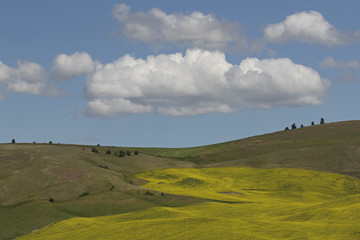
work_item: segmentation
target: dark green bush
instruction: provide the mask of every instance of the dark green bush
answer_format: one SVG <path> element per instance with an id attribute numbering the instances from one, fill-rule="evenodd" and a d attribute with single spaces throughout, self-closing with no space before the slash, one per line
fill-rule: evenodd
<path id="1" fill-rule="evenodd" d="M 79 198 L 86 196 L 91 194 L 89 192 L 85 192 L 81 194 L 80 193 Z"/>
<path id="2" fill-rule="evenodd" d="M 125 157 L 125 153 L 122 149 L 119 154 L 119 157 Z"/>

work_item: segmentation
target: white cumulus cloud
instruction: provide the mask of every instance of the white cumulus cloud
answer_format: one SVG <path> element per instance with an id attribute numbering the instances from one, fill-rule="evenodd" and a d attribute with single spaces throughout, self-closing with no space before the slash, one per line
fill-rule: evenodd
<path id="1" fill-rule="evenodd" d="M 215 50 L 226 49 L 230 46 L 243 49 L 247 47 L 246 39 L 241 32 L 242 27 L 237 23 L 222 21 L 217 20 L 213 15 L 208 14 L 204 14 L 200 12 L 192 12 L 188 16 L 180 13 L 172 14 L 168 14 L 157 8 L 150 9 L 148 12 L 142 12 L 130 13 L 130 7 L 125 4 L 116 4 L 113 9 L 113 16 L 123 25 L 123 34 L 130 39 L 153 44 L 166 43 L 173 43 L 186 46 L 203 48 Z"/>
<path id="2" fill-rule="evenodd" d="M 17 68 L 11 68 L 4 64 L 0 60 L 0 85 L 6 86 L 6 89 L 11 91 L 36 95 L 58 95 L 59 93 L 56 89 L 48 84 L 48 74 L 44 68 L 40 65 L 36 63 L 29 61 L 18 61 L 17 64 L 18 64 Z"/>
<path id="3" fill-rule="evenodd" d="M 84 52 L 77 52 L 71 55 L 61 54 L 55 58 L 51 72 L 53 77 L 58 80 L 69 80 L 77 77 L 81 75 L 87 75 L 92 73 L 95 71 L 96 63 L 92 59 L 88 53 Z"/>
<path id="4" fill-rule="evenodd" d="M 352 41 L 356 41 L 360 40 L 360 36 L 359 32 L 346 33 L 338 30 L 325 19 L 320 12 L 314 11 L 310 11 L 306 12 L 304 11 L 286 17 L 286 19 L 282 22 L 268 25 L 264 31 L 264 36 L 267 41 L 271 42 L 280 43 L 290 41 L 297 41 L 324 45 L 330 47 L 337 45 L 344 45 Z"/>
<path id="5" fill-rule="evenodd" d="M 87 77 L 85 90 L 88 103 L 84 113 L 91 116 L 108 117 L 115 117 L 133 113 L 156 112 L 162 114 L 174 116 L 184 116 L 211 113 L 227 113 L 246 108 L 267 108 L 279 106 L 295 106 L 320 104 L 330 85 L 329 81 L 321 78 L 316 71 L 308 67 L 294 63 L 288 58 L 258 60 L 257 58 L 246 58 L 238 65 L 233 65 L 226 61 L 225 55 L 221 52 L 196 49 L 188 49 L 184 55 L 180 53 L 172 54 L 162 54 L 155 56 L 149 56 L 145 59 L 137 58 L 126 55 L 111 63 L 98 66 L 95 72 Z"/>

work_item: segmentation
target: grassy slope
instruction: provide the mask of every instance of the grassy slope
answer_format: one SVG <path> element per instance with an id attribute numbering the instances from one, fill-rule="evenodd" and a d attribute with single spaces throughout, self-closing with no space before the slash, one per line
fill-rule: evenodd
<path id="1" fill-rule="evenodd" d="M 92 147 L 87 146 L 36 144 L 0 144 L 0 239 L 11 239 L 33 230 L 61 220 L 76 216 L 86 217 L 91 216 L 99 216 L 132 211 L 139 209 L 156 206 L 177 206 L 200 201 L 196 199 L 169 195 L 164 198 L 157 195 L 144 195 L 145 190 L 138 186 L 141 181 L 132 177 L 133 174 L 153 169 L 165 168 L 190 167 L 195 164 L 164 158 L 158 158 L 143 154 L 122 158 L 104 153 L 110 148 L 113 152 L 121 150 L 119 148 L 97 147 L 99 153 L 91 152 Z M 78 198 L 83 192 L 90 192 L 89 196 Z M 48 201 L 50 197 L 56 200 L 54 204 Z M 100 165 L 109 167 L 109 170 L 99 167 Z"/>
<path id="2" fill-rule="evenodd" d="M 360 178 L 360 121 L 346 121 L 313 126 L 286 131 L 282 131 L 248 138 L 219 144 L 199 147 L 179 149 L 142 149 L 141 151 L 154 155 L 164 157 L 170 157 L 179 159 L 192 161 L 202 167 L 221 167 L 226 166 L 249 167 L 272 168 L 284 167 L 293 168 L 299 168 L 340 173 Z"/>
<path id="3" fill-rule="evenodd" d="M 150 239 L 282 239 L 357 239 L 360 233 L 359 229 L 360 205 L 360 180 L 342 175 L 296 169 L 263 169 L 241 168 L 213 168 L 211 169 L 177 169 L 157 170 L 139 175 L 150 181 L 146 186 L 156 190 L 205 198 L 215 200 L 188 206 L 175 208 L 157 207 L 131 213 L 97 218 L 76 218 L 64 221 L 19 239 L 25 240 L 30 239 Z"/>
<path id="4" fill-rule="evenodd" d="M 134 174 L 160 168 L 207 167 L 241 166 L 271 168 L 284 167 L 312 169 L 347 174 L 356 177 L 360 177 L 360 121 L 352 121 L 321 125 L 283 132 L 278 132 L 220 144 L 193 148 L 177 149 L 147 148 L 132 148 L 140 151 L 140 155 L 123 158 L 105 154 L 105 150 L 119 151 L 120 148 L 98 147 L 99 154 L 92 153 L 90 146 L 35 144 L 0 144 L 0 239 L 10 239 L 30 231 L 66 218 L 77 216 L 97 216 L 128 212 L 154 206 L 180 206 L 200 201 L 198 199 L 167 195 L 163 197 L 158 194 L 152 195 L 144 195 L 145 190 L 137 185 L 142 182 L 132 176 Z M 92 193 L 82 198 L 77 197 L 84 192 Z M 55 200 L 54 205 L 47 201 L 52 196 Z M 109 169 L 100 168 L 99 165 L 108 166 Z"/>

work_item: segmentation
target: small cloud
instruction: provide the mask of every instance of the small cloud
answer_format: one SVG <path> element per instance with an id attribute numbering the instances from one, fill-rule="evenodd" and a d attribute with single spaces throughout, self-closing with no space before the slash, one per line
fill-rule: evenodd
<path id="1" fill-rule="evenodd" d="M 2 101 L 6 99 L 4 95 L 0 93 L 0 101 Z"/>
<path id="2" fill-rule="evenodd" d="M 84 52 L 77 52 L 71 55 L 61 54 L 55 58 L 51 72 L 52 76 L 57 80 L 69 80 L 77 77 L 81 75 L 86 75 L 90 74 L 94 72 L 96 67 L 96 63 L 92 59 L 88 53 Z"/>
<path id="3" fill-rule="evenodd" d="M 48 79 L 49 78 L 48 74 L 42 66 L 36 63 L 29 61 L 18 61 L 17 64 L 18 64 L 17 68 L 12 68 L 7 66 L 0 61 L 0 85 L 4 85 L 8 90 L 20 93 L 25 93 L 35 95 L 45 95 L 56 96 L 61 93 L 53 86 L 49 84 Z"/>
<path id="4" fill-rule="evenodd" d="M 334 58 L 328 57 L 329 58 L 325 58 L 320 64 L 323 68 L 332 68 L 345 70 L 346 69 L 360 70 L 360 62 L 356 60 L 352 60 L 347 62 L 336 61 Z"/>
<path id="5" fill-rule="evenodd" d="M 152 44 L 154 45 L 170 43 L 190 47 L 198 47 L 206 49 L 215 50 L 237 49 L 244 50 L 249 49 L 246 37 L 242 33 L 242 26 L 238 23 L 232 22 L 220 21 L 210 14 L 204 14 L 201 12 L 193 12 L 187 15 L 179 13 L 172 14 L 168 14 L 157 8 L 150 9 L 148 12 L 141 12 L 131 13 L 129 5 L 123 4 L 116 4 L 113 9 L 113 15 L 122 25 L 122 33 L 129 39 Z"/>
<path id="6" fill-rule="evenodd" d="M 267 52 L 269 56 L 273 58 L 277 56 L 277 52 L 275 50 L 271 49 L 267 49 Z"/>
<path id="7" fill-rule="evenodd" d="M 91 143 L 96 143 L 100 141 L 95 137 L 86 137 L 85 141 Z"/>
<path id="8" fill-rule="evenodd" d="M 341 73 L 339 77 L 339 81 L 353 82 L 360 81 L 360 80 L 357 76 L 358 72 L 360 69 L 360 62 L 356 60 L 352 60 L 347 62 L 336 61 L 334 58 L 328 57 L 330 58 L 326 58 L 321 62 L 320 63 L 321 67 L 326 68 L 331 68 L 336 69 L 341 71 Z"/>
<path id="9" fill-rule="evenodd" d="M 360 39 L 359 31 L 347 33 L 338 30 L 325 19 L 320 12 L 314 11 L 304 12 L 296 13 L 287 17 L 283 22 L 268 25 L 264 31 L 264 38 L 269 42 L 280 43 L 292 41 L 296 41 L 324 45 L 330 47 L 338 45 L 345 45 L 353 41 L 359 41 Z"/>

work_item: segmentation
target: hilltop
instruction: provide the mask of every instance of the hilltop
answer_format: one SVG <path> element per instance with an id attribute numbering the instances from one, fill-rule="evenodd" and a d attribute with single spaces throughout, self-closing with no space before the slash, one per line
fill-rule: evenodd
<path id="1" fill-rule="evenodd" d="M 330 172 L 338 173 L 360 178 L 360 121 L 345 121 L 312 126 L 286 131 L 282 131 L 219 144 L 190 148 L 176 149 L 154 148 L 141 150 L 142 152 L 160 157 L 170 158 L 192 162 L 201 167 L 242 167 L 275 168 L 283 167 L 290 168 L 298 168 Z"/>
<path id="2" fill-rule="evenodd" d="M 172 168 L 237 167 L 276 168 L 297 168 L 344 174 L 360 178 L 360 121 L 346 121 L 326 124 L 267 134 L 229 142 L 199 147 L 175 149 L 167 148 L 132 148 L 54 144 L 0 144 L 0 223 L 1 239 L 10 239 L 64 219 L 78 216 L 83 217 L 111 215 L 157 206 L 177 207 L 204 201 L 203 199 L 191 196 L 181 196 L 168 194 L 162 195 L 158 192 L 145 189 L 141 185 L 146 181 L 135 177 L 136 174 L 152 170 Z M 118 156 L 121 150 L 130 151 L 133 155 L 122 157 Z M 135 150 L 140 155 L 134 155 Z M 96 147 L 97 153 L 92 151 Z"/>

